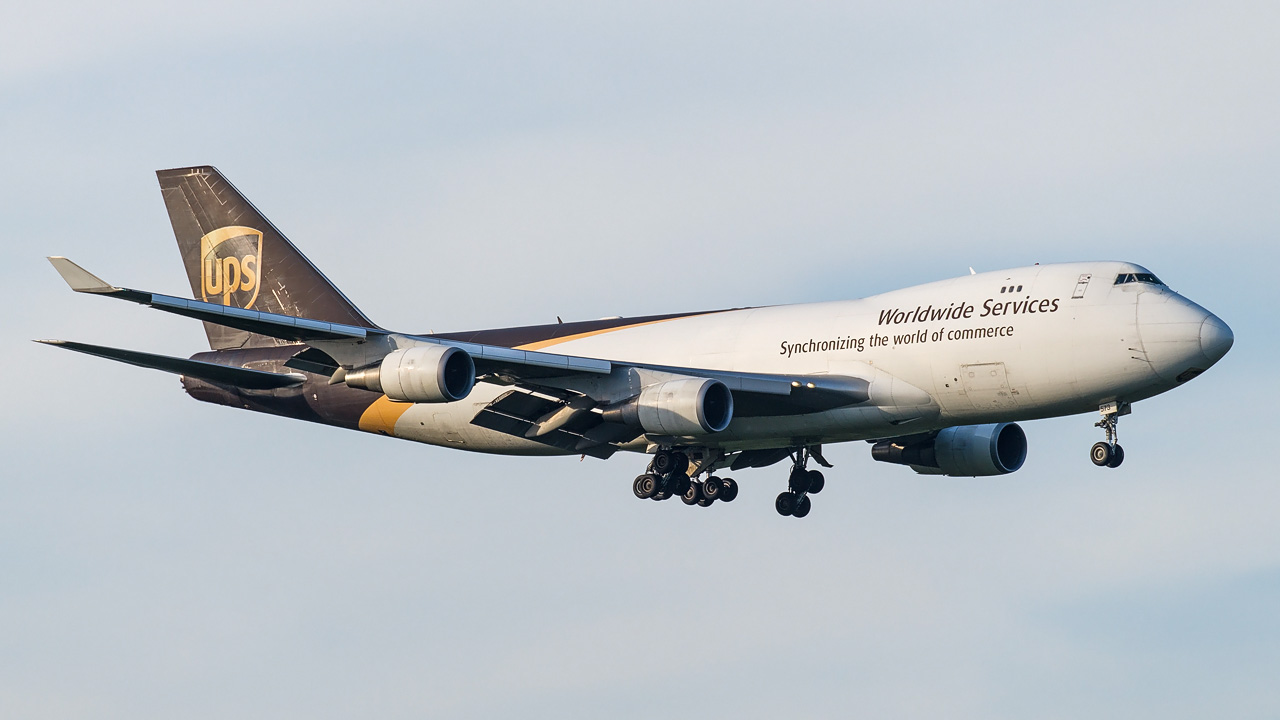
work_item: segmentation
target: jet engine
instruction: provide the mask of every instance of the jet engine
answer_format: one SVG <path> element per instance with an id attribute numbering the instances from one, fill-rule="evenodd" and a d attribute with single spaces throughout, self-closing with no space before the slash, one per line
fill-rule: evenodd
<path id="1" fill-rule="evenodd" d="M 1018 470 L 1025 460 L 1028 446 L 1024 431 L 1015 423 L 990 424 L 950 427 L 933 434 L 897 438 L 876 443 L 872 449 L 873 460 L 911 466 L 917 473 L 975 477 L 1006 474 Z"/>
<path id="2" fill-rule="evenodd" d="M 436 403 L 458 401 L 468 396 L 475 384 L 475 365 L 469 354 L 459 348 L 441 345 L 426 345 L 396 350 L 386 355 L 380 363 L 349 372 L 344 376 L 347 386 L 385 393 L 389 399 L 399 402 Z"/>
<path id="3" fill-rule="evenodd" d="M 733 399 L 731 391 L 722 381 L 706 378 L 684 378 L 657 383 L 644 388 L 638 396 L 603 410 L 603 417 L 606 422 L 614 422 L 642 428 L 646 433 L 670 436 L 702 435 L 722 431 L 728 427 L 733 415 Z"/>

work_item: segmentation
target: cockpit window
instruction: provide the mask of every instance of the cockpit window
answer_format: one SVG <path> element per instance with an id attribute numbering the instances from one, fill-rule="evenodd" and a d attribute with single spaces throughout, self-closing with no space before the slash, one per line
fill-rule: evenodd
<path id="1" fill-rule="evenodd" d="M 1145 283 L 1157 285 L 1165 285 L 1154 274 L 1146 273 L 1129 273 L 1118 275 L 1115 281 L 1116 285 L 1138 282 L 1139 283 Z"/>

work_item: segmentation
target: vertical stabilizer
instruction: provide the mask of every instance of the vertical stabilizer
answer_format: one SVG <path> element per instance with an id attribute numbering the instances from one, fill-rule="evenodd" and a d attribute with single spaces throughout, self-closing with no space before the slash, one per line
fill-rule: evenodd
<path id="1" fill-rule="evenodd" d="M 376 327 L 272 224 L 212 166 L 158 170 L 157 175 L 194 298 L 230 306 L 370 328 Z M 283 344 L 280 340 L 248 332 L 206 323 L 205 327 L 212 350 Z"/>

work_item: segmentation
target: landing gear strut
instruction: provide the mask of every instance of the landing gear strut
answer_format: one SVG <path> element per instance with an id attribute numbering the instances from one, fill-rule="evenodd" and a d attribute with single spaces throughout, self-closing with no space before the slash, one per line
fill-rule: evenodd
<path id="1" fill-rule="evenodd" d="M 812 504 L 809 496 L 820 493 L 825 485 L 825 478 L 819 470 L 806 470 L 808 460 L 813 457 L 825 466 L 830 467 L 821 457 L 819 450 L 807 448 L 803 448 L 793 453 L 793 466 L 790 473 L 788 490 L 780 494 L 775 501 L 775 508 L 780 515 L 800 518 L 808 515 Z"/>
<path id="2" fill-rule="evenodd" d="M 692 480 L 690 474 L 691 463 L 689 455 L 677 450 L 664 448 L 655 453 L 647 473 L 637 477 L 633 484 L 633 492 L 638 498 L 645 499 L 664 500 L 678 495 L 686 505 L 709 506 L 718 500 L 728 503 L 737 497 L 738 486 L 734 479 L 711 476 L 702 482 Z M 712 469 L 715 462 L 708 462 L 706 456 L 700 456 L 698 462 L 692 473 L 694 477 Z"/>
<path id="3" fill-rule="evenodd" d="M 1117 402 L 1110 402 L 1099 406 L 1102 419 L 1094 425 L 1103 429 L 1106 434 L 1106 441 L 1097 443 L 1092 446 L 1090 453 L 1091 460 L 1096 466 L 1115 468 L 1120 466 L 1124 459 L 1124 451 L 1118 442 L 1118 421 L 1120 417 L 1131 412 L 1130 404 Z"/>

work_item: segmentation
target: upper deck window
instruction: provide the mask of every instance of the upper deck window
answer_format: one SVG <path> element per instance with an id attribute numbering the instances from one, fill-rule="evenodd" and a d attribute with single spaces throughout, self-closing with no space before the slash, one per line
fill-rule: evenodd
<path id="1" fill-rule="evenodd" d="M 1154 274 L 1146 273 L 1129 273 L 1118 275 L 1115 281 L 1116 285 L 1138 282 L 1139 283 L 1147 283 L 1157 285 L 1165 285 Z"/>

